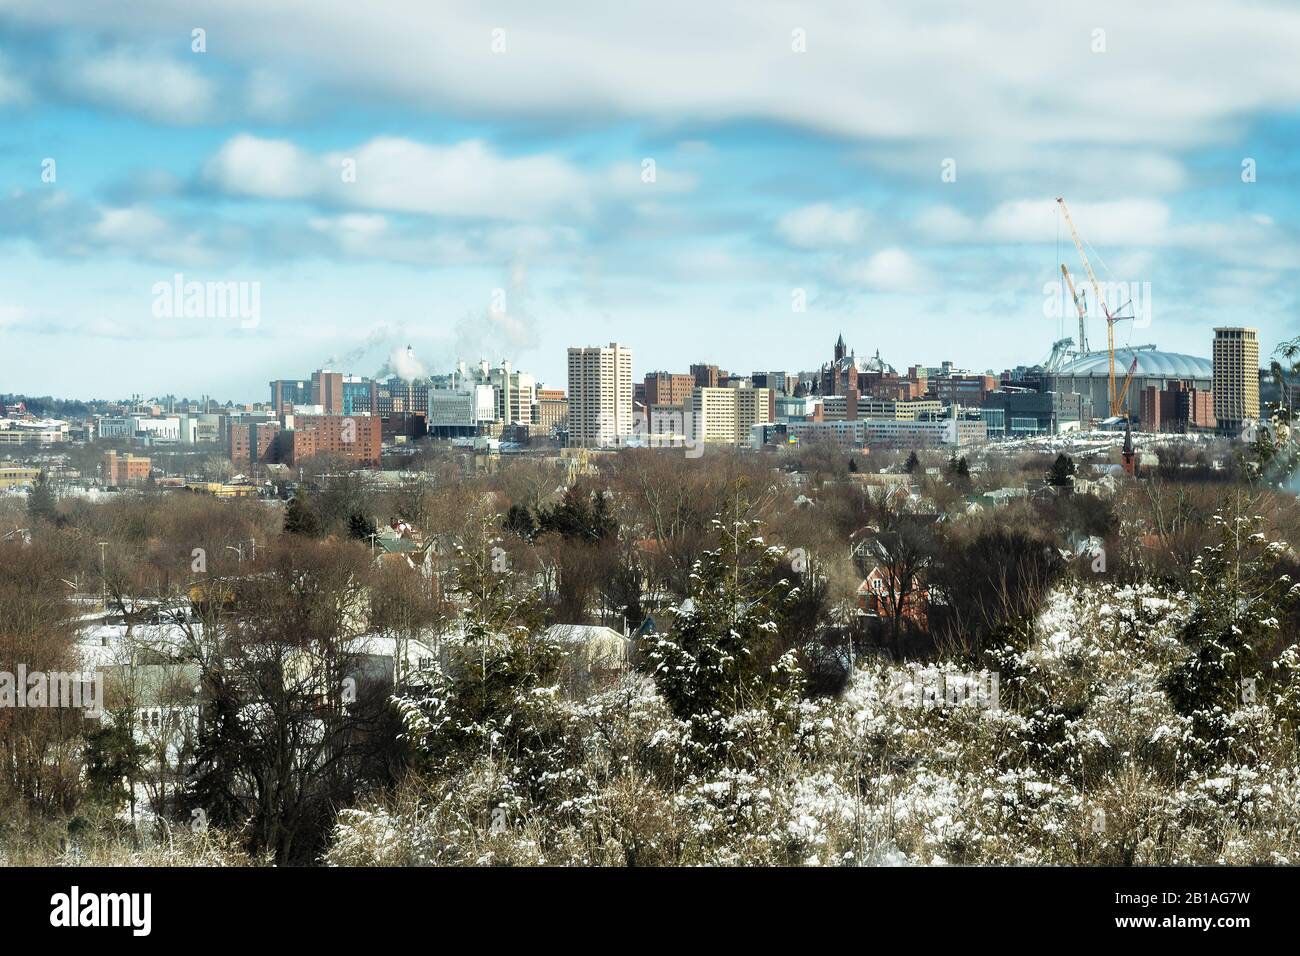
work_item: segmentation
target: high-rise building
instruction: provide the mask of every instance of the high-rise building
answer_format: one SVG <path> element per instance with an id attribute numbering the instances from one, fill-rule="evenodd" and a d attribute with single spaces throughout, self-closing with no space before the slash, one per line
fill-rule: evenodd
<path id="1" fill-rule="evenodd" d="M 697 384 L 694 376 L 690 374 L 678 374 L 660 371 L 647 374 L 644 381 L 644 404 L 651 405 L 684 406 L 689 402 L 692 391 Z"/>
<path id="2" fill-rule="evenodd" d="M 375 397 L 376 383 L 362 376 L 348 375 L 342 379 L 342 415 L 354 415 L 371 414 L 375 412 Z"/>
<path id="3" fill-rule="evenodd" d="M 491 370 L 488 375 L 488 380 L 495 390 L 496 419 L 507 424 L 531 423 L 533 418 L 533 407 L 537 400 L 537 389 L 535 377 L 528 373 L 512 371 L 509 361 L 503 361 L 500 366 Z"/>
<path id="4" fill-rule="evenodd" d="M 339 415 L 343 414 L 343 374 L 326 370 L 319 370 L 312 373 L 311 380 L 311 404 L 321 406 L 325 414 L 332 414 Z"/>
<path id="5" fill-rule="evenodd" d="M 773 422 L 774 392 L 765 388 L 707 388 L 699 387 L 692 392 L 690 425 L 695 441 L 736 445 L 749 442 L 753 425 Z"/>
<path id="6" fill-rule="evenodd" d="M 274 414 L 279 415 L 289 411 L 291 406 L 312 405 L 312 391 L 313 383 L 305 381 L 283 380 L 270 381 L 271 393 L 271 403 Z"/>
<path id="7" fill-rule="evenodd" d="M 1259 415 L 1259 349 L 1257 329 L 1241 327 L 1221 327 L 1215 329 L 1213 348 L 1213 390 L 1214 414 L 1219 428 L 1226 431 L 1239 431 L 1247 420 L 1257 419 Z"/>
<path id="8" fill-rule="evenodd" d="M 621 445 L 633 430 L 633 412 L 632 352 L 614 342 L 606 347 L 571 347 L 568 351 L 569 445 L 573 447 L 608 447 Z"/>

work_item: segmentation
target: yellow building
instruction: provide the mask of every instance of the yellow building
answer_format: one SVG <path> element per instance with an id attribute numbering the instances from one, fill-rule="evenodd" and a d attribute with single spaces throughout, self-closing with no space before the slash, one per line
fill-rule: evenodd
<path id="1" fill-rule="evenodd" d="M 26 485 L 30 486 L 35 484 L 40 474 L 40 469 L 22 466 L 1 466 L 0 471 L 0 490 Z"/>
<path id="2" fill-rule="evenodd" d="M 701 442 L 738 445 L 747 442 L 753 425 L 772 422 L 773 391 L 766 388 L 698 387 L 692 392 L 690 428 L 694 439 Z"/>

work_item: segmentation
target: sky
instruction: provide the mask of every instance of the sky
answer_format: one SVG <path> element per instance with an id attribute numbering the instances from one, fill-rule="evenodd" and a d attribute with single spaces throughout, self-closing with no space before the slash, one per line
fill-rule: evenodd
<path id="1" fill-rule="evenodd" d="M 1300 332 L 1296 279 L 1300 266 L 1300 6 L 1292 2 L 866 2 L 862 0 L 612 3 L 265 0 L 105 3 L 100 0 L 0 0 L 0 392 L 110 399 L 134 394 L 266 400 L 271 378 L 303 378 L 319 367 L 376 376 L 409 344 L 422 371 L 503 358 L 563 388 L 567 346 L 619 343 L 633 349 L 635 375 L 707 361 L 733 371 L 816 369 L 841 333 L 857 354 L 879 353 L 898 368 L 947 360 L 981 371 L 1040 362 L 1079 322 L 1059 283 L 1062 261 L 1088 292 L 1090 344 L 1105 343 L 1105 323 L 1055 199 L 1064 196 L 1106 297 L 1135 320 L 1116 323 L 1116 342 L 1208 357 L 1215 325 L 1257 326 L 1264 353 Z"/>

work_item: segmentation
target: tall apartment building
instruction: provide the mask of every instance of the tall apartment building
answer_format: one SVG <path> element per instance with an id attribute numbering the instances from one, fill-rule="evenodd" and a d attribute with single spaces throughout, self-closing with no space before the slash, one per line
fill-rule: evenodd
<path id="1" fill-rule="evenodd" d="M 326 370 L 319 370 L 312 373 L 311 380 L 311 404 L 321 406 L 326 414 L 342 415 L 343 411 L 343 374 Z"/>
<path id="2" fill-rule="evenodd" d="M 697 383 L 695 377 L 690 374 L 678 374 L 661 371 L 647 374 L 644 381 L 644 401 L 646 405 L 684 406 L 689 402 L 691 394 Z"/>
<path id="3" fill-rule="evenodd" d="M 240 420 L 231 422 L 228 438 L 228 456 L 236 468 L 248 468 L 255 464 L 268 462 L 274 460 L 272 449 L 281 428 L 279 421 L 247 421 Z"/>
<path id="4" fill-rule="evenodd" d="M 736 445 L 749 442 L 753 425 L 772 423 L 774 419 L 774 392 L 769 388 L 718 388 L 696 387 L 692 393 L 690 411 L 692 436 L 696 441 Z"/>
<path id="5" fill-rule="evenodd" d="M 293 415 L 284 416 L 281 422 L 246 422 L 232 423 L 228 445 L 230 458 L 234 466 L 246 468 L 259 464 L 280 463 L 295 467 L 314 456 L 325 454 L 344 459 L 362 467 L 379 468 L 382 437 L 382 420 L 375 416 Z"/>
<path id="6" fill-rule="evenodd" d="M 1221 327 L 1215 329 L 1213 348 L 1213 396 L 1214 414 L 1219 428 L 1226 431 L 1239 431 L 1247 420 L 1257 419 L 1259 415 L 1259 346 L 1257 329 L 1241 327 Z"/>
<path id="7" fill-rule="evenodd" d="M 568 349 L 569 443 L 570 447 L 608 447 L 622 444 L 633 429 L 632 351 L 612 342 L 608 347 L 572 347 Z"/>
<path id="8" fill-rule="evenodd" d="M 278 459 L 291 466 L 297 466 L 303 461 L 319 455 L 330 455 L 364 467 L 379 468 L 382 437 L 382 422 L 377 416 L 294 415 L 285 419 L 285 427 L 278 436 Z"/>

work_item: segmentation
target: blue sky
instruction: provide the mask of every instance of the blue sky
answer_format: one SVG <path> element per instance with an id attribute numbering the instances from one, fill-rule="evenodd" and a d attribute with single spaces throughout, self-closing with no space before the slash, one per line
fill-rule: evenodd
<path id="1" fill-rule="evenodd" d="M 708 360 L 736 370 L 815 368 L 839 332 L 860 352 L 879 351 L 896 366 L 953 359 L 978 370 L 1037 362 L 1078 324 L 1051 289 L 1063 260 L 1082 281 L 1082 268 L 1052 199 L 1065 195 L 1102 279 L 1141 288 L 1139 328 L 1119 327 L 1117 340 L 1206 356 L 1215 324 L 1256 325 L 1266 350 L 1299 332 L 1297 207 L 1300 202 L 1300 8 L 1288 3 L 1092 3 L 1082 10 L 1038 2 L 788 3 L 413 3 L 256 2 L 109 4 L 87 0 L 0 0 L 0 390 L 82 397 L 173 394 L 264 399 L 269 378 L 302 376 L 323 365 L 371 375 L 408 342 L 431 373 L 459 359 L 509 360 L 562 387 L 566 345 L 619 341 L 633 348 L 636 373 Z M 260 321 L 156 315 L 154 285 L 184 281 L 257 283 Z M 1105 340 L 1100 317 L 1089 323 L 1093 346 Z"/>

